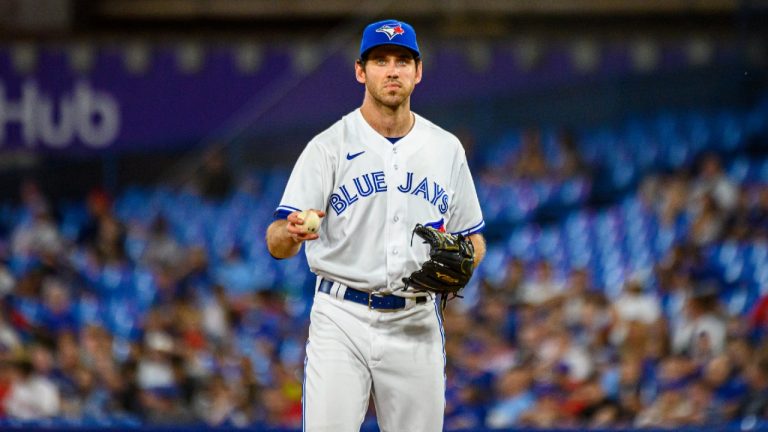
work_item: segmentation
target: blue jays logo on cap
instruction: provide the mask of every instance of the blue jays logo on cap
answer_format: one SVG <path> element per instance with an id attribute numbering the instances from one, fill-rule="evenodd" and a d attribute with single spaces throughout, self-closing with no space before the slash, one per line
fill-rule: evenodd
<path id="1" fill-rule="evenodd" d="M 376 32 L 380 32 L 386 34 L 391 41 L 396 35 L 401 35 L 405 32 L 400 24 L 395 25 L 387 24 L 377 29 L 376 28 Z"/>
<path id="2" fill-rule="evenodd" d="M 415 31 L 411 25 L 401 21 L 395 20 L 385 20 L 370 24 L 364 29 L 361 42 L 360 53 L 360 58 L 364 59 L 370 50 L 378 46 L 385 45 L 395 45 L 402 46 L 410 50 L 416 59 L 420 57 L 420 53 L 416 38 Z"/>

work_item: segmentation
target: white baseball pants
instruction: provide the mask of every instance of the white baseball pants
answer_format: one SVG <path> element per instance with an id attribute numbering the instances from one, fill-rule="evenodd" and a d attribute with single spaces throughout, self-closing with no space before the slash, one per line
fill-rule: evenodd
<path id="1" fill-rule="evenodd" d="M 369 397 L 373 395 L 378 423 L 382 432 L 442 432 L 445 403 L 445 357 L 442 321 L 434 301 L 411 305 L 408 309 L 393 311 L 372 310 L 362 305 L 317 291 L 310 317 L 309 335 L 305 362 L 303 404 L 303 431 L 308 432 L 354 432 L 359 431 L 368 407 Z"/>

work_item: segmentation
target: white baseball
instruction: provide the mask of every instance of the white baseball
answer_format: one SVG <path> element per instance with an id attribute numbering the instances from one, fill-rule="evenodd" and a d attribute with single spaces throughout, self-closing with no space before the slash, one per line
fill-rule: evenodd
<path id="1" fill-rule="evenodd" d="M 301 229 L 306 233 L 316 233 L 319 228 L 320 224 L 320 218 L 316 212 L 309 210 L 299 212 L 298 217 L 305 222 L 297 227 Z"/>

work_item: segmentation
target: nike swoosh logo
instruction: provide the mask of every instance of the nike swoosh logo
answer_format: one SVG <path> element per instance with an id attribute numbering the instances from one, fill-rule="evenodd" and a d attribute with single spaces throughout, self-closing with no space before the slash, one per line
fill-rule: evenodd
<path id="1" fill-rule="evenodd" d="M 353 154 L 347 153 L 347 155 L 346 156 L 347 160 L 351 160 L 361 155 L 361 154 L 365 153 L 365 151 L 361 151 L 361 152 Z"/>

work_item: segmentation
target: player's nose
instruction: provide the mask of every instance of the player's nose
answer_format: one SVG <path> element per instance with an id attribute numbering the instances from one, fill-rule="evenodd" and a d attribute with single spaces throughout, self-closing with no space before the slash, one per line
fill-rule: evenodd
<path id="1" fill-rule="evenodd" d="M 396 61 L 387 61 L 387 67 L 386 71 L 388 77 L 397 77 L 399 74 L 397 65 Z"/>

